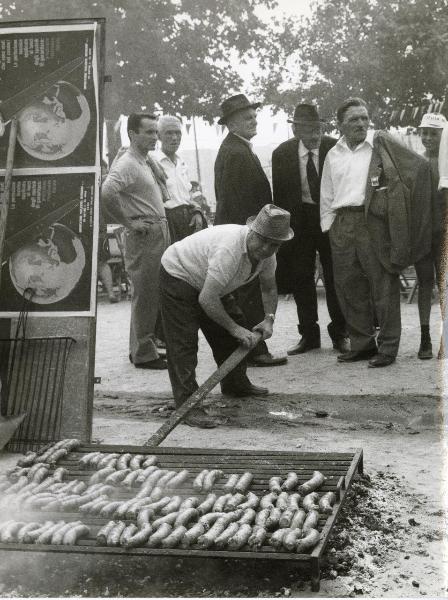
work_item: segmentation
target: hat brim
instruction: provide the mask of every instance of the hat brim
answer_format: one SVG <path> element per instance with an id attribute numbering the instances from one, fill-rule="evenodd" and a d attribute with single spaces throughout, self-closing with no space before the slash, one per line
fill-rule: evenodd
<path id="1" fill-rule="evenodd" d="M 218 121 L 218 124 L 222 125 L 226 124 L 229 117 L 237 112 L 251 108 L 256 109 L 262 106 L 262 103 L 258 102 L 256 103 L 250 104 L 240 108 L 237 108 L 233 110 L 225 116 L 221 117 Z"/>
<path id="2" fill-rule="evenodd" d="M 254 231 L 259 235 L 266 238 L 267 239 L 272 240 L 278 242 L 283 242 L 291 240 L 294 236 L 294 232 L 291 227 L 289 227 L 288 236 L 284 238 L 275 238 L 269 237 L 259 233 L 259 232 L 254 230 L 251 226 L 251 225 L 254 221 L 255 220 L 257 215 L 253 215 L 246 220 L 246 225 L 248 225 L 250 229 Z"/>
<path id="3" fill-rule="evenodd" d="M 444 129 L 448 122 L 445 125 L 444 123 L 438 124 L 423 124 L 425 125 L 420 124 L 417 128 L 420 129 L 426 128 L 431 129 Z"/>

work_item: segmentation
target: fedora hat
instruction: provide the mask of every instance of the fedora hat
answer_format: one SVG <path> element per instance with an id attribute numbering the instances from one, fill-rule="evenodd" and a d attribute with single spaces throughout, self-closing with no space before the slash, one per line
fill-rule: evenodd
<path id="1" fill-rule="evenodd" d="M 287 211 L 273 204 L 268 204 L 263 206 L 257 215 L 249 217 L 246 222 L 249 227 L 249 229 L 268 239 L 281 242 L 288 241 L 294 237 L 294 233 L 290 226 L 290 213 Z"/>
<path id="2" fill-rule="evenodd" d="M 288 123 L 302 124 L 303 123 L 320 123 L 323 121 L 319 117 L 316 105 L 308 104 L 298 104 L 295 109 L 293 119 L 288 119 Z"/>
<path id="3" fill-rule="evenodd" d="M 221 107 L 222 115 L 218 122 L 220 125 L 226 124 L 228 118 L 233 114 L 241 110 L 249 108 L 253 108 L 255 109 L 261 106 L 260 102 L 255 103 L 251 103 L 247 97 L 243 94 L 237 94 L 223 101 L 220 107 Z"/>

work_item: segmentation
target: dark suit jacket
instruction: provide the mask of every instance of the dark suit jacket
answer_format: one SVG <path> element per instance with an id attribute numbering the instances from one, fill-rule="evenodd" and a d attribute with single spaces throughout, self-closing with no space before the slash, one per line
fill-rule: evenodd
<path id="1" fill-rule="evenodd" d="M 229 133 L 221 145 L 215 163 L 215 178 L 216 214 L 214 222 L 216 225 L 232 223 L 237 224 L 245 224 L 249 216 L 257 214 L 264 205 L 272 202 L 272 195 L 269 181 L 258 158 L 253 153 L 248 145 L 236 135 Z"/>
<path id="2" fill-rule="evenodd" d="M 273 200 L 276 205 L 287 210 L 291 213 L 291 226 L 295 234 L 293 240 L 282 245 L 277 257 L 277 283 L 280 293 L 288 293 L 292 291 L 292 287 L 297 272 L 300 267 L 298 259 L 298 252 L 297 247 L 298 241 L 303 233 L 301 229 L 302 219 L 302 194 L 298 152 L 299 140 L 294 138 L 283 143 L 274 150 L 272 157 Z M 331 137 L 323 135 L 319 150 L 319 175 L 321 175 L 325 158 L 329 150 L 336 144 L 337 140 Z"/>

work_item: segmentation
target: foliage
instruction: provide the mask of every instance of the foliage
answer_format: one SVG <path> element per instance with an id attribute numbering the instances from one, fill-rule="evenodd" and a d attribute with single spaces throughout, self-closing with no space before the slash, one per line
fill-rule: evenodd
<path id="1" fill-rule="evenodd" d="M 348 96 L 361 96 L 369 103 L 373 117 L 378 119 L 386 108 L 402 108 L 420 105 L 429 95 L 440 101 L 444 96 L 447 86 L 448 54 L 448 0 L 314 0 L 311 16 L 297 21 L 291 18 L 286 21 L 283 28 L 277 35 L 270 57 L 270 67 L 256 82 L 258 89 L 265 91 L 267 102 L 290 111 L 298 101 L 312 101 L 318 104 L 323 115 L 334 115 L 335 109 Z"/>
<path id="2" fill-rule="evenodd" d="M 269 43 L 265 35 L 267 25 L 257 17 L 257 7 L 261 5 L 268 8 L 275 6 L 275 0 L 78 0 L 15 0 L 11 6 L 0 1 L 0 18 L 11 20 L 56 19 L 106 17 L 106 73 L 112 75 L 112 83 L 107 85 L 105 99 L 105 116 L 110 119 L 142 108 L 149 111 L 159 106 L 166 113 L 194 114 L 201 115 L 210 120 L 218 114 L 221 101 L 227 96 L 239 91 L 242 81 L 232 66 L 232 62 L 254 56 Z"/>

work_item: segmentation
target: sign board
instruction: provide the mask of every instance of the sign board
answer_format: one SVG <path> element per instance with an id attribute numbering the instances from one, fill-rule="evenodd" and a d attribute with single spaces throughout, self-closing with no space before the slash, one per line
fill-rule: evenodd
<path id="1" fill-rule="evenodd" d="M 30 298 L 26 337 L 72 336 L 76 341 L 67 363 L 62 414 L 62 436 L 90 440 L 92 419 L 96 318 L 96 289 L 101 167 L 102 109 L 104 71 L 105 19 L 78 19 L 71 20 L 15 22 L 0 21 L 0 112 L 3 122 L 0 127 L 0 193 L 4 185 L 10 118 L 16 117 L 18 125 L 9 207 L 1 262 L 0 297 L 0 338 L 13 337 L 25 296 Z"/>

